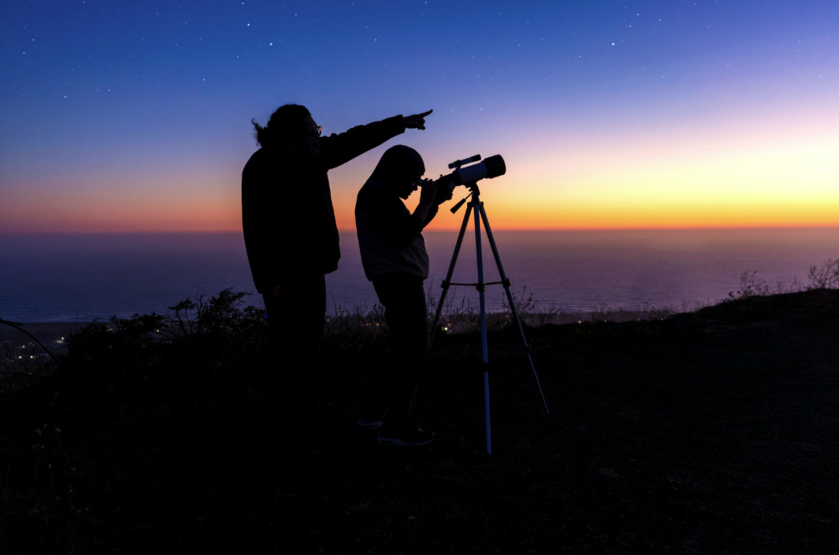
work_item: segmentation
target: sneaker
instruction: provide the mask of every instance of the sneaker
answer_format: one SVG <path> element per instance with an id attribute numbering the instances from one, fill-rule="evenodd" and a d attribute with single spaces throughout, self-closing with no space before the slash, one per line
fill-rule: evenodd
<path id="1" fill-rule="evenodd" d="M 357 426 L 358 430 L 365 431 L 369 431 L 379 429 L 383 424 L 383 417 L 360 416 L 357 422 Z"/>
<path id="2" fill-rule="evenodd" d="M 389 446 L 421 446 L 430 443 L 435 437 L 432 432 L 426 431 L 407 423 L 400 425 L 388 425 L 383 427 L 379 432 L 377 440 L 378 445 Z"/>
<path id="3" fill-rule="evenodd" d="M 382 427 L 384 421 L 384 417 L 387 411 L 382 414 L 363 414 L 359 416 L 357 423 L 357 429 L 361 431 L 369 431 L 376 430 Z"/>

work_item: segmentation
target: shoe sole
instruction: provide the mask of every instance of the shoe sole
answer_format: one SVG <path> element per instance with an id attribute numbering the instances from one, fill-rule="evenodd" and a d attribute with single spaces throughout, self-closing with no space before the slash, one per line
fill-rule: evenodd
<path id="1" fill-rule="evenodd" d="M 361 431 L 370 431 L 379 429 L 382 427 L 382 423 L 370 424 L 359 424 L 361 423 L 357 424 L 357 429 Z"/>
<path id="2" fill-rule="evenodd" d="M 427 445 L 435 439 L 432 437 L 426 441 L 420 442 L 406 442 L 402 440 L 393 438 L 385 438 L 379 437 L 377 440 L 377 444 L 383 446 L 415 447 Z"/>

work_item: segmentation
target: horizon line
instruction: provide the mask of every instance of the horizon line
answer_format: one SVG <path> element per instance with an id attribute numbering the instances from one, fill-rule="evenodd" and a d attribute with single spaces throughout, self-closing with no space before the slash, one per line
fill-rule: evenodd
<path id="1" fill-rule="evenodd" d="M 675 227 L 671 226 L 645 227 L 575 227 L 530 228 L 510 227 L 493 228 L 493 232 L 520 232 L 565 231 L 571 232 L 588 231 L 701 231 L 744 230 L 794 230 L 817 229 L 839 229 L 839 224 L 831 225 L 765 225 L 755 226 L 751 225 L 701 226 L 691 226 Z M 45 235 L 165 235 L 180 234 L 184 235 L 221 234 L 228 234 L 243 233 L 241 229 L 228 229 L 226 230 L 153 230 L 143 231 L 139 230 L 91 231 L 24 231 L 18 232 L 0 231 L 0 236 Z M 424 233 L 459 233 L 459 227 L 450 229 L 438 229 L 424 230 Z M 353 233 L 356 229 L 338 229 L 339 233 Z"/>

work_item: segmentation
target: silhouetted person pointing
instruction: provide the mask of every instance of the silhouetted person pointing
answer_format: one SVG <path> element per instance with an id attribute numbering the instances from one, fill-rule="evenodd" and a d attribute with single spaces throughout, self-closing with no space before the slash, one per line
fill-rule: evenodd
<path id="1" fill-rule="evenodd" d="M 244 238 L 250 266 L 257 291 L 262 294 L 267 312 L 275 362 L 271 378 L 271 388 L 281 414 L 291 417 L 295 429 L 316 418 L 320 361 L 320 344 L 323 333 L 326 302 L 325 275 L 336 270 L 340 256 L 339 237 L 334 214 L 327 172 L 404 132 L 406 128 L 425 129 L 425 118 L 431 111 L 407 117 L 397 116 L 351 129 L 344 133 L 321 137 L 321 130 L 307 109 L 301 105 L 287 104 L 275 111 L 264 128 L 252 120 L 260 149 L 253 154 L 245 166 L 242 178 L 242 207 Z"/>

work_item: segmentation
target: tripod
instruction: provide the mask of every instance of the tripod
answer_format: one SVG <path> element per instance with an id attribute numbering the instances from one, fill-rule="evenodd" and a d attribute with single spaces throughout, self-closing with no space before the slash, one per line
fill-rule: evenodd
<path id="1" fill-rule="evenodd" d="M 476 182 L 466 186 L 472 191 L 452 209 L 453 214 L 471 196 L 460 230 L 446 278 L 442 283 L 443 291 L 438 304 L 430 338 L 426 350 L 426 355 L 430 352 L 443 306 L 450 285 L 460 285 L 475 286 L 479 293 L 480 303 L 480 321 L 482 345 L 482 363 L 484 374 L 485 412 L 487 454 L 491 454 L 491 439 L 488 362 L 487 330 L 485 304 L 485 285 L 503 284 L 512 314 L 520 332 L 523 344 L 531 367 L 547 414 L 550 414 L 532 359 L 530 348 L 525 337 L 523 330 L 510 289 L 511 282 L 506 276 L 502 264 L 480 196 L 480 192 Z M 474 210 L 478 283 L 452 283 L 451 280 L 470 216 Z M 501 281 L 497 282 L 484 283 L 481 238 L 481 220 L 485 226 L 487 237 L 491 246 Z"/>

